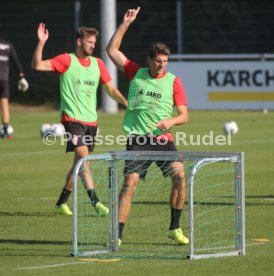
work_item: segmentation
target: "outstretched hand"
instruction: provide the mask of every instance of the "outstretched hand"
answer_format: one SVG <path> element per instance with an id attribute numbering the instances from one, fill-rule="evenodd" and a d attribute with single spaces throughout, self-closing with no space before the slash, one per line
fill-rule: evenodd
<path id="1" fill-rule="evenodd" d="M 40 23 L 37 30 L 37 35 L 40 42 L 45 43 L 47 40 L 49 36 L 48 28 L 47 30 L 46 27 L 44 23 Z"/>
<path id="2" fill-rule="evenodd" d="M 135 20 L 138 13 L 139 13 L 140 7 L 136 8 L 138 9 L 128 9 L 124 16 L 124 17 L 123 21 L 129 24 L 130 24 Z"/>

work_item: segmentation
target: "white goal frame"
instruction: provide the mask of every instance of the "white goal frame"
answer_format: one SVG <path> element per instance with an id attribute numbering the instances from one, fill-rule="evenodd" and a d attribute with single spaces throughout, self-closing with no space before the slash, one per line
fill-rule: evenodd
<path id="1" fill-rule="evenodd" d="M 244 153 L 232 152 L 161 152 L 139 151 L 114 151 L 104 154 L 90 155 L 79 160 L 75 167 L 73 174 L 73 223 L 72 256 L 86 256 L 102 254 L 106 254 L 111 252 L 118 253 L 119 249 L 118 242 L 118 207 L 119 203 L 118 198 L 118 193 L 117 168 L 118 160 L 160 160 L 171 161 L 184 161 L 185 157 L 191 161 L 195 161 L 188 179 L 189 192 L 188 196 L 189 212 L 189 253 L 187 258 L 192 259 L 198 259 L 216 257 L 242 255 L 246 255 L 245 244 L 245 203 L 244 180 Z M 228 162 L 235 165 L 235 200 L 234 204 L 235 212 L 235 245 L 224 252 L 219 252 L 211 254 L 204 254 L 195 252 L 194 218 L 195 214 L 193 198 L 193 192 L 195 184 L 195 176 L 199 170 L 206 165 L 219 162 Z M 77 208 L 78 204 L 77 193 L 77 181 L 79 172 L 82 166 L 85 161 L 95 161 L 98 160 L 107 160 L 109 167 L 109 176 L 111 185 L 109 185 L 110 191 L 109 204 L 110 208 L 109 221 L 109 238 L 108 245 L 104 250 L 84 251 L 79 251 L 78 244 L 78 225 Z"/>

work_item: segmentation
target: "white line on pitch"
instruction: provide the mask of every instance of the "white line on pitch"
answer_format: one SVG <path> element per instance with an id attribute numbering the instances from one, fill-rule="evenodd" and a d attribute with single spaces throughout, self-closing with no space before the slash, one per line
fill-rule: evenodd
<path id="1" fill-rule="evenodd" d="M 247 246 L 256 246 L 261 245 L 265 245 L 269 242 L 259 242 L 255 243 L 251 243 L 245 245 Z"/>
<path id="2" fill-rule="evenodd" d="M 226 249 L 231 248 L 235 248 L 235 245 L 231 245 L 233 246 L 227 246 L 215 247 L 211 247 L 203 249 L 196 249 L 197 252 L 201 252 L 206 249 L 207 250 Z M 251 243 L 245 245 L 247 246 L 253 246 L 264 245 L 268 243 L 269 242 L 257 242 L 255 243 Z"/>
<path id="3" fill-rule="evenodd" d="M 63 266 L 71 265 L 86 264 L 94 261 L 90 260 L 92 261 L 85 262 L 81 261 L 77 262 L 63 263 L 48 265 L 39 266 L 27 267 L 21 267 L 15 269 L 17 270 L 31 270 L 38 269 L 51 268 Z M 263 245 L 267 243 L 249 243 L 251 244 L 246 244 L 246 246 L 252 246 Z"/>
<path id="4" fill-rule="evenodd" d="M 30 267 L 20 267 L 15 269 L 18 270 L 31 270 L 36 269 L 51 268 L 63 266 L 71 265 L 86 264 L 91 262 L 95 262 L 93 261 L 89 261 L 87 262 L 81 261 L 77 262 L 62 263 L 49 265 L 36 266 Z"/>

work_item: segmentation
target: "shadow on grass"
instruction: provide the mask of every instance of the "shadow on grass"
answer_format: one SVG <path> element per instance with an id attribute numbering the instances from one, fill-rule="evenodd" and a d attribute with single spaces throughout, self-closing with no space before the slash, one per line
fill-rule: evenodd
<path id="1" fill-rule="evenodd" d="M 26 216 L 30 217 L 28 216 L 45 217 L 49 217 L 62 216 L 62 215 L 51 213 L 34 212 L 22 212 L 18 211 L 12 212 L 0 211 L 0 216 Z"/>
<path id="2" fill-rule="evenodd" d="M 244 197 L 248 198 L 252 198 L 257 199 L 255 198 L 262 199 L 274 199 L 274 195 L 270 194 L 272 195 L 247 195 Z"/>
<path id="3" fill-rule="evenodd" d="M 0 246 L 1 244 L 0 256 L 8 256 L 31 257 L 40 257 L 38 256 L 47 257 L 71 257 L 70 247 L 72 242 L 68 241 L 61 241 L 39 240 L 31 240 L 9 239 L 0 239 Z"/>
<path id="4" fill-rule="evenodd" d="M 8 243 L 15 244 L 23 244 L 36 245 L 34 244 L 41 245 L 71 245 L 71 242 L 69 241 L 57 241 L 39 240 L 28 240 L 10 239 L 0 239 L 0 244 Z"/>

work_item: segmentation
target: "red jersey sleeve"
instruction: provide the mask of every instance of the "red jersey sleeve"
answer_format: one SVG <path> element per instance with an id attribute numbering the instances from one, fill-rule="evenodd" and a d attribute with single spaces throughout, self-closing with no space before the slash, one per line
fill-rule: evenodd
<path id="1" fill-rule="evenodd" d="M 185 90 L 182 82 L 180 78 L 176 77 L 175 76 L 173 87 L 174 92 L 173 96 L 174 100 L 174 105 L 176 106 L 183 105 L 187 106 L 187 100 Z"/>
<path id="2" fill-rule="evenodd" d="M 59 72 L 57 73 L 61 74 L 65 73 L 68 69 L 71 63 L 71 58 L 69 54 L 68 53 L 64 53 L 64 54 L 59 55 L 52 58 L 50 60 L 53 72 Z"/>
<path id="3" fill-rule="evenodd" d="M 100 58 L 96 58 L 99 68 L 100 72 L 100 84 L 102 84 L 102 85 L 111 81 L 112 79 L 108 72 L 106 67 L 104 63 Z"/>
<path id="4" fill-rule="evenodd" d="M 127 59 L 124 66 L 124 73 L 125 75 L 129 80 L 133 79 L 133 78 L 138 70 L 142 67 L 141 66 L 132 61 L 128 59 Z"/>

